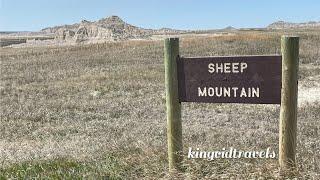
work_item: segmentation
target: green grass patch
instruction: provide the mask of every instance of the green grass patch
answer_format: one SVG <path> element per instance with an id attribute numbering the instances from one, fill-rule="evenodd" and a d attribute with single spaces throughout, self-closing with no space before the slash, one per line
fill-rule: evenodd
<path id="1" fill-rule="evenodd" d="M 55 179 L 80 179 L 87 178 L 94 179 L 98 178 L 103 179 L 125 179 L 125 173 L 130 167 L 126 164 L 120 162 L 118 157 L 117 157 L 112 154 L 110 154 L 100 161 L 84 162 L 62 158 L 58 159 L 44 161 L 30 162 L 24 162 L 19 164 L 15 164 L 5 168 L 0 168 L 0 179 L 32 179 L 36 178 L 44 179 L 42 178 Z"/>

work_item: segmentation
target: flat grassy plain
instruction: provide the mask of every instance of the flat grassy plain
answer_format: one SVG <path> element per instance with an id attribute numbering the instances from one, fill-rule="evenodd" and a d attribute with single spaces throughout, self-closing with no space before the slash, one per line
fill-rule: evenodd
<path id="1" fill-rule="evenodd" d="M 75 178 L 98 179 L 202 179 L 279 179 L 284 177 L 279 173 L 277 159 L 223 159 L 210 161 L 186 159 L 188 147 L 210 151 L 233 147 L 240 150 L 264 150 L 269 147 L 278 154 L 278 141 L 279 105 L 213 104 L 182 103 L 183 138 L 185 159 L 184 161 L 185 173 L 169 175 L 167 157 L 165 98 L 163 52 L 163 41 L 158 40 L 152 41 L 142 40 L 76 46 L 48 47 L 0 48 L 1 71 L 0 97 L 0 115 L 1 119 L 0 132 L 0 179 L 13 178 L 52 178 L 65 179 Z M 300 35 L 299 103 L 298 112 L 297 169 L 295 176 L 300 179 L 320 179 L 320 42 L 320 32 L 309 30 L 308 31 L 246 32 L 239 32 L 234 35 L 199 37 L 185 37 L 180 39 L 180 55 L 185 56 L 206 56 L 280 54 L 280 35 L 285 34 Z"/>

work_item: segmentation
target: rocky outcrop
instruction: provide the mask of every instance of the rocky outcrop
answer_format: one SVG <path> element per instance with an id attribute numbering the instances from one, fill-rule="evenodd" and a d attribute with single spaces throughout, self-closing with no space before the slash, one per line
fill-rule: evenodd
<path id="1" fill-rule="evenodd" d="M 65 28 L 60 28 L 62 29 L 58 29 L 55 33 L 55 39 L 65 40 L 69 40 L 73 39 L 73 38 L 75 34 L 75 32 L 71 30 L 69 30 Z"/>
<path id="2" fill-rule="evenodd" d="M 86 27 L 85 26 L 81 26 L 81 28 L 80 26 L 75 34 L 75 38 L 76 42 L 82 42 L 86 40 L 88 40 L 89 36 L 88 35 L 88 31 Z"/>
<path id="3" fill-rule="evenodd" d="M 299 29 L 320 28 L 320 20 L 319 22 L 313 21 L 308 22 L 304 23 L 293 23 L 282 21 L 278 21 L 273 23 L 268 26 L 267 25 L 267 29 Z"/>
<path id="4" fill-rule="evenodd" d="M 88 20 L 83 20 L 79 23 L 77 23 L 70 25 L 66 25 L 46 28 L 41 31 L 49 33 L 54 33 L 56 39 L 69 41 L 82 42 L 90 40 L 98 40 L 115 41 L 131 39 L 146 38 L 154 34 L 167 34 L 182 33 L 185 31 L 180 31 L 166 28 L 166 29 L 155 30 L 149 29 L 140 28 L 129 24 L 125 22 L 117 16 L 113 16 L 104 18 L 94 22 L 86 21 Z"/>

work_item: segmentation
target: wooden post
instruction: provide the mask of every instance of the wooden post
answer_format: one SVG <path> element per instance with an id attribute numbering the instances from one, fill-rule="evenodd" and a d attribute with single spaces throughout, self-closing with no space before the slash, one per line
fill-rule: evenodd
<path id="1" fill-rule="evenodd" d="M 298 83 L 297 76 L 298 72 L 299 58 L 299 37 L 286 36 L 282 36 L 281 39 L 282 63 L 282 78 L 281 101 L 280 119 L 279 130 L 279 163 L 282 170 L 289 169 L 295 167 L 296 143 L 297 129 L 297 103 Z"/>
<path id="2" fill-rule="evenodd" d="M 167 116 L 167 135 L 168 151 L 169 169 L 170 171 L 174 170 L 181 170 L 182 156 L 182 136 L 181 113 L 181 105 L 179 101 L 178 90 L 177 67 L 176 61 L 179 54 L 179 38 L 165 38 L 164 49 L 165 71 L 166 100 Z"/>

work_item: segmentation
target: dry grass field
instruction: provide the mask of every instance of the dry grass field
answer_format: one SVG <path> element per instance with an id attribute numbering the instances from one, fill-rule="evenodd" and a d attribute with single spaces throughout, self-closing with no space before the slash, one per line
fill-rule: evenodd
<path id="1" fill-rule="evenodd" d="M 277 159 L 223 159 L 210 161 L 202 160 L 190 160 L 186 158 L 188 146 L 205 150 L 219 150 L 224 147 L 232 147 L 243 150 L 263 150 L 269 147 L 278 153 L 278 141 L 279 105 L 210 104 L 183 103 L 182 110 L 183 138 L 185 159 L 184 164 L 185 172 L 169 176 L 168 171 L 167 154 L 163 46 L 163 41 L 156 41 L 131 41 L 77 46 L 51 47 L 0 48 L 1 71 L 0 98 L 0 179 L 13 178 L 42 178 L 131 179 L 167 179 L 171 178 L 192 179 L 200 178 L 213 179 L 279 179 L 284 177 L 279 174 Z M 300 35 L 300 51 L 297 162 L 297 171 L 295 177 L 302 179 L 320 179 L 320 32 L 311 31 L 287 32 L 285 33 Z M 180 55 L 185 56 L 198 56 L 272 54 L 280 54 L 280 35 L 286 32 L 241 32 L 231 36 L 185 37 L 180 40 Z"/>

